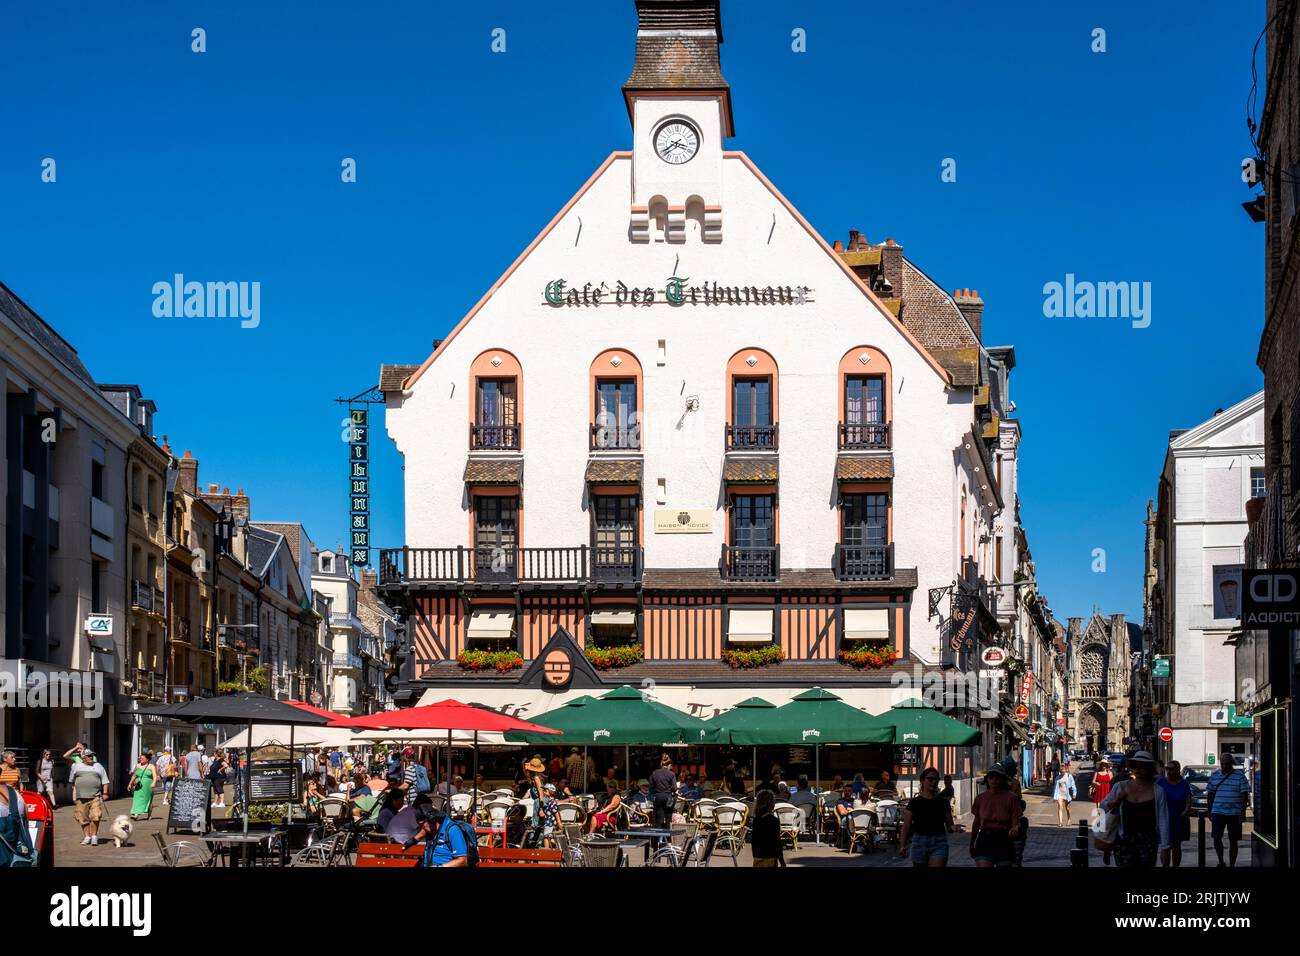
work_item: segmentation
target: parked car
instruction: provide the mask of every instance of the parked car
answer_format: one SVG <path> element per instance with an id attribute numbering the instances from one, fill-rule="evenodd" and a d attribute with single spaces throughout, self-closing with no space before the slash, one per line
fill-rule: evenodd
<path id="1" fill-rule="evenodd" d="M 1102 755 L 1104 759 L 1110 762 L 1113 771 L 1119 769 L 1125 763 L 1126 759 L 1124 752 L 1115 751 L 1113 752 L 1107 752 Z"/>
<path id="2" fill-rule="evenodd" d="M 1208 804 L 1208 786 L 1212 774 L 1216 767 L 1209 765 L 1190 765 L 1182 768 L 1182 774 L 1187 780 L 1191 789 L 1192 813 L 1207 813 L 1209 809 Z"/>

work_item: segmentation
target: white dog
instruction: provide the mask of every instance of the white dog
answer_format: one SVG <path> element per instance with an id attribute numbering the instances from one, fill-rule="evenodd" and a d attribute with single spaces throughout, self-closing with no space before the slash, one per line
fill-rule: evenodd
<path id="1" fill-rule="evenodd" d="M 117 848 L 122 847 L 124 843 L 128 845 L 133 828 L 133 824 L 128 814 L 120 814 L 114 818 L 110 830 L 110 834 Z"/>

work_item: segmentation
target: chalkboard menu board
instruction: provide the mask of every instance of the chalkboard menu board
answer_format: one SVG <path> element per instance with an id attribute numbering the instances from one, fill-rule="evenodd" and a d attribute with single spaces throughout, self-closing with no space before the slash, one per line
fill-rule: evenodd
<path id="1" fill-rule="evenodd" d="M 301 797 L 301 766 L 296 762 L 280 761 L 278 762 L 256 762 L 252 764 L 249 780 L 251 791 L 250 803 L 277 803 L 298 802 Z"/>
<path id="2" fill-rule="evenodd" d="M 211 802 L 212 782 L 205 779 L 199 780 L 183 778 L 177 778 L 174 783 L 169 809 L 167 826 L 169 831 L 186 831 L 198 834 L 209 831 L 209 810 Z"/>

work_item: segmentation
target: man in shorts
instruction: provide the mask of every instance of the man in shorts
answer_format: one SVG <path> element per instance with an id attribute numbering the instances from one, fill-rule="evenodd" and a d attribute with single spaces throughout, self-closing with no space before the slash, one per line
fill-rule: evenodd
<path id="1" fill-rule="evenodd" d="M 103 802 L 108 799 L 109 780 L 106 772 L 92 751 L 86 750 L 81 753 L 81 761 L 71 766 L 69 782 L 74 798 L 74 818 L 81 827 L 83 834 L 82 845 L 98 845 L 97 831 L 103 816 Z"/>

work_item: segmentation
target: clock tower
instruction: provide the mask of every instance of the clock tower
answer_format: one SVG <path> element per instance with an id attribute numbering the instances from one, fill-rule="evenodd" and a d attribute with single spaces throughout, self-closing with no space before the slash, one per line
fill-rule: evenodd
<path id="1" fill-rule="evenodd" d="M 720 0 L 636 0 L 638 22 L 635 63 L 623 91 L 634 133 L 631 210 L 629 236 L 633 242 L 719 242 L 722 238 L 722 161 L 723 139 L 734 135 L 730 89 L 720 70 Z"/>

